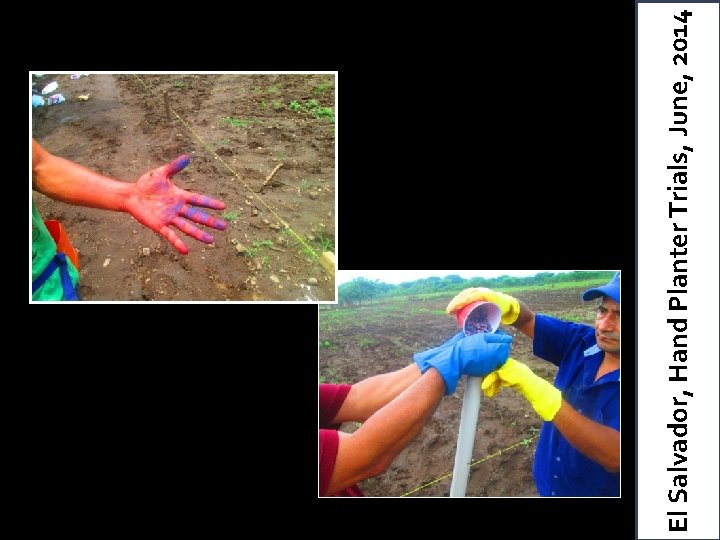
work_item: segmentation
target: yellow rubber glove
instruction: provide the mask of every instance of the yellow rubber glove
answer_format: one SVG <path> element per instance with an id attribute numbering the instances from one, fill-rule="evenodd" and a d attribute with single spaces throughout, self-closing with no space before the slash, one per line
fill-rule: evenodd
<path id="1" fill-rule="evenodd" d="M 493 291 L 489 288 L 469 288 L 459 292 L 448 305 L 445 311 L 449 314 L 461 309 L 468 304 L 477 301 L 485 301 L 495 303 L 501 309 L 501 321 L 505 324 L 513 324 L 517 319 L 520 312 L 520 308 L 518 300 L 513 297 L 503 293 Z"/>
<path id="2" fill-rule="evenodd" d="M 535 374 L 528 366 L 509 357 L 505 364 L 499 369 L 486 376 L 481 385 L 484 394 L 488 397 L 494 396 L 502 386 L 515 388 L 529 401 L 537 413 L 546 421 L 551 421 L 559 410 L 562 402 L 561 392 L 551 384 Z"/>

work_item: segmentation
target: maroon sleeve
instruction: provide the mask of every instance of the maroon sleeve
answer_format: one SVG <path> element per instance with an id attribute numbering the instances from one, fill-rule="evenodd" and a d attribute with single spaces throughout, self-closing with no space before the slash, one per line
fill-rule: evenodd
<path id="1" fill-rule="evenodd" d="M 339 435 L 336 430 L 320 429 L 319 432 L 319 496 L 325 496 L 334 468 L 339 442 Z"/>
<path id="2" fill-rule="evenodd" d="M 351 388 L 351 385 L 342 384 L 338 385 L 330 384 L 319 384 L 319 429 L 332 427 L 332 421 L 341 407 Z"/>

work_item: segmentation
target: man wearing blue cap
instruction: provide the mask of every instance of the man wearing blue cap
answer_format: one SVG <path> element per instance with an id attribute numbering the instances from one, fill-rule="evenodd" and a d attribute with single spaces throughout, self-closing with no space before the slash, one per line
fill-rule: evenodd
<path id="1" fill-rule="evenodd" d="M 533 354 L 560 367 L 553 385 L 534 374 L 526 365 L 509 358 L 503 366 L 486 377 L 482 384 L 483 392 L 492 398 L 502 386 L 513 387 L 525 397 L 544 421 L 536 451 L 533 474 L 538 492 L 541 496 L 619 496 L 620 438 L 620 272 L 616 272 L 608 284 L 585 291 L 582 297 L 585 301 L 600 299 L 594 327 L 563 321 L 534 312 L 523 303 L 508 295 L 487 289 L 468 289 L 457 295 L 447 308 L 454 310 L 471 301 L 482 300 L 496 303 L 501 309 L 503 322 L 514 326 L 533 340 Z"/>

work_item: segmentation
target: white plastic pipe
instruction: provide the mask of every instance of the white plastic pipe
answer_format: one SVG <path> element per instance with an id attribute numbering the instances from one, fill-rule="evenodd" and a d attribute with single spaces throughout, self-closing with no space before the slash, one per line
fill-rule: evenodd
<path id="1" fill-rule="evenodd" d="M 452 482 L 450 492 L 450 497 L 464 497 L 466 492 L 477 424 L 479 415 L 481 396 L 481 377 L 467 377 L 460 420 Z"/>

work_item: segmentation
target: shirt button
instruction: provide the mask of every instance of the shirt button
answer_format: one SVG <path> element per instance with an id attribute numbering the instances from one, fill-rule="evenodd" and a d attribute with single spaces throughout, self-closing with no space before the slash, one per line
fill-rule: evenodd
<path id="1" fill-rule="evenodd" d="M 578 412 L 581 413 L 582 413 L 582 409 L 578 409 Z"/>
<path id="2" fill-rule="evenodd" d="M 556 457 L 556 461 L 559 461 L 557 462 L 561 461 L 561 458 L 560 457 Z"/>
<path id="3" fill-rule="evenodd" d="M 559 476 L 555 474 L 554 473 L 553 478 L 557 479 L 558 477 Z"/>
<path id="4" fill-rule="evenodd" d="M 552 496 L 555 496 L 555 492 L 553 490 L 551 493 Z"/>

